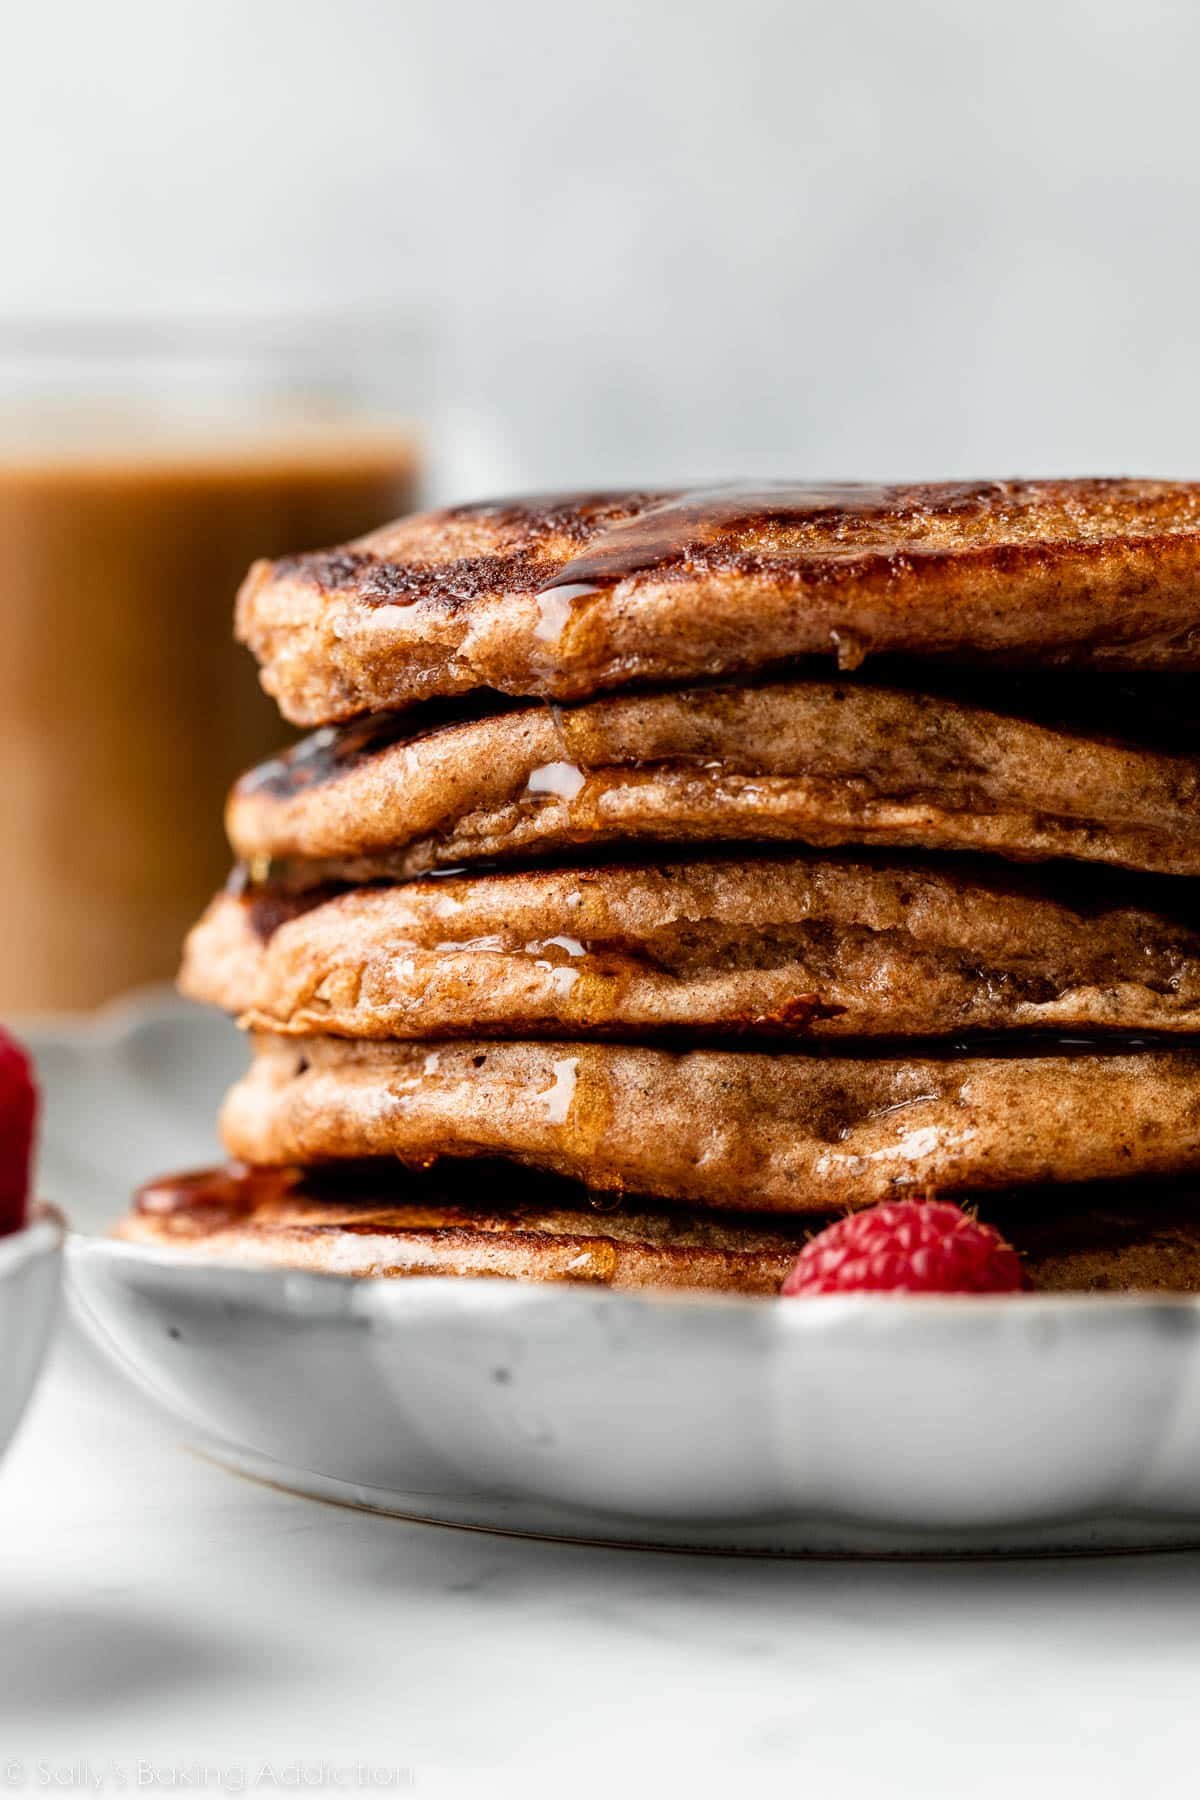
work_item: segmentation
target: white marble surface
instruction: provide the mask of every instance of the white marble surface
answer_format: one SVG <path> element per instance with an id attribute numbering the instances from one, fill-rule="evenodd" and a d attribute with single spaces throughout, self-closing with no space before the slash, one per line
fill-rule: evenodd
<path id="1" fill-rule="evenodd" d="M 325 1766 L 325 1791 L 397 1791 L 356 1785 L 354 1763 L 410 1772 L 412 1793 L 647 1792 L 686 1770 L 688 1793 L 736 1793 L 752 1775 L 802 1794 L 955 1796 L 1193 1794 L 1200 1741 L 1200 1554 L 971 1565 L 767 1562 L 543 1544 L 370 1517 L 290 1497 L 237 1479 L 183 1451 L 140 1399 L 60 1352 L 0 1477 L 0 1791 L 32 1792 L 171 1792 L 171 1772 L 198 1764 L 192 1791 L 289 1791 L 301 1763 Z M 140 1762 L 156 1765 L 158 1786 L 141 1779 Z"/>

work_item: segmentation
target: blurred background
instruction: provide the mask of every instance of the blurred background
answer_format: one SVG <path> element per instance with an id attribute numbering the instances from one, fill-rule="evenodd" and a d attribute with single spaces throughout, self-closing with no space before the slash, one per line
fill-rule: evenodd
<path id="1" fill-rule="evenodd" d="M 1194 95 L 1200 9 L 1167 0 L 1012 0 L 1002 9 L 961 0 L 703 0 L 554 4 L 552 0 L 111 0 L 103 7 L 55 0 L 7 13 L 0 113 L 4 259 L 0 273 L 0 588 L 10 655 L 0 681 L 0 736 L 10 771 L 0 830 L 11 847 L 0 919 L 0 1007 L 88 1005 L 135 980 L 168 974 L 180 932 L 222 866 L 220 793 L 236 768 L 283 734 L 226 638 L 233 584 L 249 556 L 346 535 L 412 503 L 515 489 L 759 474 L 840 477 L 1113 472 L 1197 474 L 1200 138 Z"/>

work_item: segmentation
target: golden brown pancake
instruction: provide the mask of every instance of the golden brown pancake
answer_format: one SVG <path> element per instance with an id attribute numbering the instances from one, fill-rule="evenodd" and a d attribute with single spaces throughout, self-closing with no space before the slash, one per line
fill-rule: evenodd
<path id="1" fill-rule="evenodd" d="M 491 1167 L 371 1177 L 332 1187 L 296 1169 L 222 1169 L 150 1183 L 116 1232 L 130 1242 L 208 1260 L 359 1276 L 484 1276 L 642 1288 L 696 1289 L 772 1296 L 819 1219 L 762 1219 L 590 1202 L 581 1189 Z M 1034 1290 L 1200 1292 L 1200 1193 L 1195 1186 L 1106 1184 L 1052 1194 L 1024 1192 L 986 1198 L 980 1210 L 1017 1247 Z"/>
<path id="2" fill-rule="evenodd" d="M 311 1165 L 384 1156 L 425 1167 L 440 1157 L 500 1157 L 574 1179 L 594 1188 L 741 1211 L 805 1213 L 861 1206 L 911 1190 L 964 1191 L 1192 1171 L 1200 1167 L 1200 1050 L 884 1058 L 713 1050 L 672 1051 L 609 1044 L 472 1041 L 407 1043 L 263 1035 L 249 1073 L 231 1090 L 222 1112 L 222 1133 L 229 1154 L 247 1163 Z"/>
<path id="3" fill-rule="evenodd" d="M 288 1267 L 360 1276 L 501 1276 L 526 1280 L 601 1283 L 621 1288 L 685 1288 L 775 1294 L 807 1233 L 796 1224 L 715 1217 L 656 1208 L 590 1207 L 577 1190 L 548 1194 L 535 1177 L 480 1169 L 476 1179 L 449 1179 L 426 1173 L 376 1181 L 374 1199 L 331 1194 L 296 1170 L 220 1171 L 151 1183 L 117 1230 L 125 1240 L 245 1264 Z M 513 1191 L 524 1188 L 530 1197 L 517 1200 Z"/>
<path id="4" fill-rule="evenodd" d="M 357 1038 L 722 1036 L 739 1033 L 784 1037 L 931 1037 L 980 1032 L 1200 1032 L 1200 932 L 1120 898 L 1103 900 L 1104 883 L 1090 871 L 1052 893 L 985 865 L 896 863 L 814 856 L 486 874 L 348 891 L 314 905 L 255 889 L 218 896 L 188 940 L 180 983 L 186 994 L 224 1007 L 252 1029 Z"/>
<path id="5" fill-rule="evenodd" d="M 807 679 L 744 688 L 712 687 L 609 698 L 572 709 L 540 706 L 402 736 L 403 721 L 320 733 L 241 779 L 230 797 L 226 823 L 237 854 L 254 866 L 293 861 L 298 882 L 402 877 L 479 860 L 562 856 L 583 846 L 638 842 L 791 841 L 820 847 L 847 844 L 983 851 L 1018 859 L 1071 858 L 1175 874 L 1200 874 L 1200 757 L 1142 748 L 907 691 Z"/>
<path id="6" fill-rule="evenodd" d="M 895 486 L 779 484 L 709 490 L 538 497 L 465 506 L 404 519 L 341 549 L 255 564 L 238 596 L 237 631 L 262 664 L 263 683 L 292 721 L 313 725 L 481 688 L 516 695 L 576 699 L 613 687 L 757 670 L 800 655 L 833 653 L 844 668 L 881 652 L 1134 668 L 1200 668 L 1200 484 L 1141 480 L 1016 481 Z"/>

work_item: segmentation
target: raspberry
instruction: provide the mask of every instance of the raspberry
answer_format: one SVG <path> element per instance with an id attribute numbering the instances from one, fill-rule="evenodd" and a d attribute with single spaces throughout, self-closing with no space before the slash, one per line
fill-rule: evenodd
<path id="1" fill-rule="evenodd" d="M 913 1200 L 879 1204 L 843 1218 L 813 1237 L 801 1251 L 781 1288 L 786 1297 L 859 1292 L 902 1293 L 1001 1293 L 1018 1291 L 1028 1286 L 1018 1255 L 996 1231 L 950 1202 Z"/>
<path id="2" fill-rule="evenodd" d="M 34 1133 L 38 1102 L 31 1061 L 22 1046 L 0 1028 L 0 1234 L 19 1229 L 25 1221 Z"/>

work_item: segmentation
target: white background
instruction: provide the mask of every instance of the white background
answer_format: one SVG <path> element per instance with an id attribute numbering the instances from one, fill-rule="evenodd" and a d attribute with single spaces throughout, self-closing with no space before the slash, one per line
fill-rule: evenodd
<path id="1" fill-rule="evenodd" d="M 612 0 L 602 6 L 557 0 L 45 0 L 7 6 L 0 69 L 0 311 L 270 306 L 364 299 L 427 309 L 437 338 L 447 487 L 744 473 L 931 475 L 1085 471 L 1197 472 L 1200 167 L 1200 7 L 1170 0 L 906 0 Z"/>

